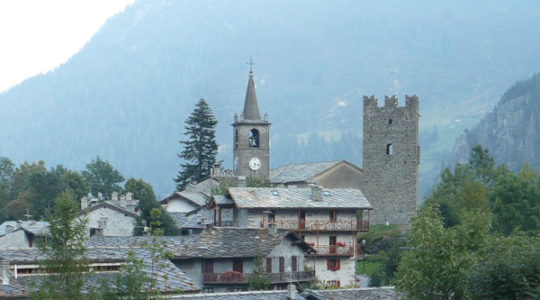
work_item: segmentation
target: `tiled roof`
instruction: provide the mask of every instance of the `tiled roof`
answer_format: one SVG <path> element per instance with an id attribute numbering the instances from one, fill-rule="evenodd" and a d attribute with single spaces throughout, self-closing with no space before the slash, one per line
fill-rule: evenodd
<path id="1" fill-rule="evenodd" d="M 343 161 L 330 161 L 326 162 L 321 162 L 309 163 L 295 164 L 285 165 L 278 168 L 270 171 L 270 179 L 272 183 L 302 182 L 308 181 L 319 174 L 333 167 Z"/>
<path id="2" fill-rule="evenodd" d="M 256 256 L 258 250 L 264 256 L 268 255 L 285 237 L 299 241 L 299 246 L 304 247 L 306 251 L 314 251 L 308 245 L 300 241 L 298 237 L 288 231 L 282 230 L 277 230 L 275 234 L 269 233 L 267 229 L 256 229 L 225 227 L 214 228 L 206 229 L 199 235 L 193 236 L 158 237 L 158 241 L 163 241 L 167 244 L 167 249 L 173 253 L 174 257 L 178 259 L 194 257 L 201 258 L 252 257 Z M 151 242 L 152 237 L 116 237 L 94 236 L 89 240 L 89 245 L 93 247 L 124 248 L 135 248 Z"/>
<path id="3" fill-rule="evenodd" d="M 187 213 L 183 212 L 167 212 L 173 219 L 179 228 L 205 228 L 205 224 L 209 223 L 213 223 L 213 211 L 203 208 L 196 211 L 191 212 Z"/>
<path id="4" fill-rule="evenodd" d="M 187 292 L 193 292 L 198 291 L 197 286 L 187 275 L 168 260 L 165 260 L 160 268 L 154 269 L 156 284 L 156 288 L 162 293 L 176 293 L 180 290 Z M 144 272 L 150 275 L 152 272 L 151 267 L 151 254 L 150 250 L 143 248 L 134 248 L 130 249 L 122 248 L 115 249 L 111 248 L 89 248 L 86 255 L 90 263 L 109 262 L 123 262 L 126 260 L 128 251 L 133 251 L 138 259 L 142 259 L 145 263 Z M 43 260 L 44 256 L 36 249 L 14 250 L 0 251 L 0 258 L 5 258 L 9 260 L 11 264 L 36 264 Z M 10 281 L 10 285 L 0 285 L 0 298 L 7 297 L 23 296 L 27 294 L 29 281 L 37 277 L 20 275 L 17 279 L 11 276 Z M 95 277 L 88 276 L 85 279 L 87 286 L 96 282 Z M 114 276 L 110 274 L 97 273 L 96 277 L 109 276 Z"/>
<path id="5" fill-rule="evenodd" d="M 0 236 L 7 234 L 9 232 L 6 230 L 10 225 L 12 228 L 11 232 L 16 230 L 21 229 L 32 234 L 36 236 L 44 236 L 48 235 L 49 231 L 49 222 L 39 221 L 6 221 L 0 225 Z"/>
<path id="6" fill-rule="evenodd" d="M 333 208 L 361 209 L 364 208 L 371 209 L 372 207 L 361 191 L 357 189 L 324 189 L 322 192 L 322 201 L 316 201 L 311 199 L 311 195 L 312 187 L 306 188 L 228 188 L 228 194 L 239 208 L 271 208 L 275 209 L 294 208 Z"/>
<path id="7" fill-rule="evenodd" d="M 379 287 L 375 288 L 361 288 L 345 289 L 323 290 L 307 290 L 301 293 L 296 293 L 296 300 L 310 299 L 319 300 L 369 300 L 373 299 L 380 300 L 393 300 L 402 299 L 403 295 L 396 293 L 394 287 Z M 201 294 L 196 294 L 175 296 L 170 299 L 177 300 L 283 300 L 287 299 L 288 291 L 282 290 L 274 290 L 272 291 L 255 291 L 245 292 L 223 293 Z"/>
<path id="8" fill-rule="evenodd" d="M 97 209 L 102 208 L 108 208 L 124 214 L 135 218 L 139 215 L 138 214 L 116 204 L 115 202 L 119 202 L 117 201 L 112 201 L 106 200 L 81 210 L 79 214 L 81 215 L 85 215 Z"/>

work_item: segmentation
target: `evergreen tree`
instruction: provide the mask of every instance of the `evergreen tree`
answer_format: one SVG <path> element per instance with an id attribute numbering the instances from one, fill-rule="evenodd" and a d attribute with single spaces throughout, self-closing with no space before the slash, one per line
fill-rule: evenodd
<path id="1" fill-rule="evenodd" d="M 189 140 L 179 142 L 184 145 L 184 149 L 178 156 L 186 162 L 181 165 L 182 170 L 178 172 L 178 176 L 174 179 L 177 184 L 177 190 L 182 191 L 187 183 L 194 181 L 199 181 L 209 176 L 210 170 L 215 162 L 218 147 L 215 138 L 215 129 L 217 122 L 211 110 L 205 100 L 201 98 L 190 116 L 186 121 L 185 134 Z"/>
<path id="2" fill-rule="evenodd" d="M 42 268 L 48 273 L 38 285 L 36 290 L 32 291 L 31 296 L 34 299 L 84 299 L 83 290 L 83 272 L 88 271 L 88 264 L 85 258 L 86 249 L 85 245 L 86 239 L 86 228 L 87 222 L 85 218 L 80 218 L 77 213 L 80 208 L 69 192 L 63 192 L 56 200 L 55 209 L 48 213 L 47 218 L 50 224 L 50 235 L 45 242 L 39 245 L 40 251 L 46 256 Z"/>

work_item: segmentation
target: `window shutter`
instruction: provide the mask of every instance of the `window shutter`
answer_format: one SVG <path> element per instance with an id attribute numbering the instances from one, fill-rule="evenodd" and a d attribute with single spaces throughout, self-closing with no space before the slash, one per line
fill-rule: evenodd
<path id="1" fill-rule="evenodd" d="M 331 264 L 331 260 L 329 259 L 327 259 L 327 270 L 332 270 Z"/>
<path id="2" fill-rule="evenodd" d="M 292 256 L 292 272 L 297 272 L 298 270 L 298 261 L 297 256 Z"/>
<path id="3" fill-rule="evenodd" d="M 338 271 L 336 270 L 340 270 L 340 262 L 341 260 L 340 259 L 336 259 L 336 266 L 335 270 Z M 338 285 L 339 287 L 339 284 Z"/>
<path id="4" fill-rule="evenodd" d="M 268 273 L 272 273 L 272 258 L 268 257 L 267 259 L 266 257 L 266 272 Z"/>
<path id="5" fill-rule="evenodd" d="M 339 289 L 340 285 L 340 280 L 337 280 L 337 286 Z"/>
<path id="6" fill-rule="evenodd" d="M 284 273 L 285 271 L 285 265 L 284 267 L 285 262 L 285 258 L 282 256 L 280 256 L 279 259 L 279 271 L 280 273 Z"/>

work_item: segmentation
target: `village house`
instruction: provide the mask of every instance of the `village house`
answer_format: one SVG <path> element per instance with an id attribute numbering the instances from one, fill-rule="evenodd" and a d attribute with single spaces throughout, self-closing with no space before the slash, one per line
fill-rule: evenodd
<path id="1" fill-rule="evenodd" d="M 248 290 L 249 281 L 256 267 L 255 258 L 260 256 L 263 270 L 270 280 L 271 288 L 284 288 L 290 282 L 307 282 L 315 279 L 315 273 L 312 262 L 308 262 L 304 253 L 313 253 L 314 249 L 304 242 L 295 234 L 286 230 L 251 228 L 215 228 L 209 227 L 197 236 L 158 237 L 158 242 L 165 242 L 168 250 L 173 254 L 170 260 L 190 278 L 198 288 L 205 292 L 223 292 Z M 112 237 L 94 236 L 88 244 L 93 247 L 98 247 L 132 249 L 141 247 L 151 241 L 151 237 Z M 311 271 L 304 267 L 311 265 Z"/>
<path id="2" fill-rule="evenodd" d="M 87 219 L 87 231 L 89 236 L 97 235 L 112 236 L 132 236 L 136 225 L 136 219 L 139 214 L 138 209 L 138 205 L 139 201 L 134 199 L 131 193 L 119 196 L 117 192 L 113 192 L 110 200 L 105 200 L 93 197 L 91 194 L 81 199 L 81 207 L 80 216 Z"/>
<path id="3" fill-rule="evenodd" d="M 143 271 L 148 276 L 152 276 L 155 280 L 155 289 L 162 295 L 182 293 L 194 293 L 199 291 L 193 281 L 183 272 L 168 260 L 161 262 L 160 267 L 152 269 L 152 252 L 144 247 L 124 248 L 94 247 L 88 246 L 86 256 L 88 260 L 88 270 L 84 278 L 85 282 L 83 290 L 87 291 L 100 286 L 100 280 L 106 280 L 114 282 L 113 278 L 127 261 L 128 251 L 132 251 L 137 259 L 142 260 L 144 264 Z M 21 250 L 0 250 L 0 299 L 27 299 L 34 284 L 38 282 L 44 276 L 48 276 L 47 271 L 39 267 L 44 258 L 40 251 L 36 249 L 23 249 Z"/>
<path id="4" fill-rule="evenodd" d="M 28 221 L 6 221 L 0 225 L 0 249 L 20 249 L 33 248 L 37 246 L 37 242 L 46 238 L 49 233 L 49 222 L 30 220 Z"/>
<path id="5" fill-rule="evenodd" d="M 370 204 L 359 189 L 323 189 L 316 185 L 304 188 L 229 188 L 225 196 L 214 199 L 213 205 L 215 214 L 216 226 L 224 226 L 228 225 L 219 222 L 223 210 L 232 211 L 233 220 L 231 225 L 244 228 L 273 228 L 290 230 L 294 232 L 315 249 L 317 253 L 307 253 L 314 259 L 314 268 L 317 278 L 332 286 L 339 286 L 356 283 L 355 270 L 358 252 L 356 232 L 369 230 L 369 212 L 372 208 Z"/>

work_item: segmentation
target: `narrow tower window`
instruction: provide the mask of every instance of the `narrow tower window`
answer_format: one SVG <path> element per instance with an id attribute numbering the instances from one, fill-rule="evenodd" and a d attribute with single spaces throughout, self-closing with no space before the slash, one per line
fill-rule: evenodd
<path id="1" fill-rule="evenodd" d="M 234 140 L 235 144 L 235 148 L 238 148 L 238 129 L 236 129 L 235 132 L 235 136 Z"/>
<path id="2" fill-rule="evenodd" d="M 252 147 L 259 147 L 259 132 L 257 129 L 253 129 L 250 131 L 249 142 L 249 146 Z"/>
<path id="3" fill-rule="evenodd" d="M 389 119 L 388 124 L 392 124 L 392 119 Z"/>
<path id="4" fill-rule="evenodd" d="M 391 144 L 387 144 L 386 153 L 388 155 L 393 155 L 393 145 Z"/>

